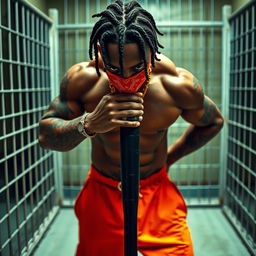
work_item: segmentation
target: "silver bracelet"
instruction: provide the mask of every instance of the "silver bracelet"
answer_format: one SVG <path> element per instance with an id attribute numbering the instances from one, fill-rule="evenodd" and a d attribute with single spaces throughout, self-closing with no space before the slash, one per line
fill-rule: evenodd
<path id="1" fill-rule="evenodd" d="M 96 136 L 96 135 L 95 131 L 93 134 L 88 134 L 88 133 L 85 128 L 85 126 L 86 118 L 89 113 L 85 113 L 80 120 L 78 125 L 77 128 L 80 134 L 81 133 L 83 136 L 87 137 L 92 138 Z"/>

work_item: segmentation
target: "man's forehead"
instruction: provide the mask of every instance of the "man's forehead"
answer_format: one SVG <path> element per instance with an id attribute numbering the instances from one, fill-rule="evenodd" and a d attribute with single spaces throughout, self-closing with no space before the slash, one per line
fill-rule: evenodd
<path id="1" fill-rule="evenodd" d="M 136 60 L 139 64 L 143 58 L 143 56 L 137 43 L 128 43 L 124 44 L 124 61 L 127 62 L 136 62 Z M 116 43 L 108 43 L 107 46 L 108 57 L 110 62 L 115 62 L 119 63 L 119 45 Z M 149 54 L 150 52 L 148 47 L 145 47 L 146 60 L 147 58 L 148 60 Z"/>

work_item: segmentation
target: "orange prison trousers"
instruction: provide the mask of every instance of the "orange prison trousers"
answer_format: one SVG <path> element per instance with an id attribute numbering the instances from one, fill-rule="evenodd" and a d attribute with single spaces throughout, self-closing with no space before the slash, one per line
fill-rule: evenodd
<path id="1" fill-rule="evenodd" d="M 193 247 L 189 228 L 186 221 L 187 209 L 185 202 L 181 193 L 173 182 L 169 179 L 165 166 L 161 170 L 144 179 L 140 179 L 140 194 L 138 212 L 138 250 L 145 256 L 162 256 L 166 255 L 173 256 L 193 256 Z M 103 176 L 92 165 L 90 171 L 82 189 L 76 199 L 74 210 L 79 222 L 79 242 L 77 247 L 76 256 L 124 256 L 124 242 L 122 198 L 119 181 Z"/>

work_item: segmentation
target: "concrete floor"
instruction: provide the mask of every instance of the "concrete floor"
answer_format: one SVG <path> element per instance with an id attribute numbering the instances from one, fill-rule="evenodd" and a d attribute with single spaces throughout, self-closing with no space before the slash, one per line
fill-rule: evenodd
<path id="1" fill-rule="evenodd" d="M 195 256 L 250 256 L 250 255 L 224 216 L 219 208 L 188 208 L 188 221 L 192 236 L 194 247 Z M 34 256 L 53 256 L 57 255 L 68 256 L 74 255 L 78 238 L 78 231 L 77 220 L 72 209 L 62 209 L 56 218 L 36 250 L 35 251 Z"/>

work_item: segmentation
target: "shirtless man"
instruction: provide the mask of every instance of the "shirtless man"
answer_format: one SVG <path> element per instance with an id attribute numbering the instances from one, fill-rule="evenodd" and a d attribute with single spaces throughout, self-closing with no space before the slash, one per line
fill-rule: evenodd
<path id="1" fill-rule="evenodd" d="M 193 256 L 193 249 L 189 229 L 186 222 L 187 209 L 183 197 L 174 183 L 169 180 L 167 173 L 169 166 L 182 157 L 200 148 L 213 138 L 221 129 L 223 125 L 223 118 L 219 110 L 212 100 L 204 94 L 200 84 L 193 74 L 183 68 L 179 68 L 169 59 L 161 54 L 157 54 L 157 50 L 145 39 L 144 55 L 139 41 L 126 38 L 123 45 L 123 66 L 120 60 L 120 41 L 113 39 L 104 42 L 100 38 L 108 28 L 104 27 L 97 38 L 95 29 L 91 39 L 91 44 L 94 48 L 96 57 L 92 61 L 76 64 L 67 71 L 61 83 L 60 95 L 53 100 L 40 122 L 39 143 L 44 148 L 60 151 L 70 151 L 88 137 L 91 137 L 92 147 L 92 164 L 90 172 L 83 188 L 76 199 L 75 211 L 79 221 L 79 242 L 76 255 L 88 255 L 92 256 L 105 255 L 123 255 L 123 223 L 121 194 L 119 185 L 120 177 L 120 154 L 119 127 L 141 127 L 141 148 L 140 165 L 141 177 L 138 217 L 138 247 L 142 254 L 151 256 L 172 255 Z M 144 97 L 142 93 L 132 94 L 119 92 L 110 88 L 111 74 L 121 78 L 129 78 L 139 73 L 144 74 L 145 80 L 150 71 L 152 67 L 148 89 Z M 96 16 L 101 16 L 102 24 L 106 24 L 108 18 L 117 28 L 118 25 L 111 15 L 116 15 L 117 22 L 124 12 L 123 19 L 129 20 L 129 14 L 138 10 L 137 16 L 147 18 L 146 11 L 135 1 L 124 5 L 120 0 L 109 6 L 106 11 Z M 180 116 L 191 124 L 184 133 L 173 145 L 167 146 L 167 130 Z M 121 23 L 126 25 L 126 33 L 129 29 L 129 25 L 122 20 L 118 29 L 113 31 L 120 37 L 124 27 Z M 135 116 L 139 117 L 139 121 L 127 121 L 126 117 Z M 139 24 L 138 20 L 132 19 L 131 24 Z M 141 21 L 141 25 L 147 24 Z M 146 81 L 141 88 L 147 84 Z"/>

